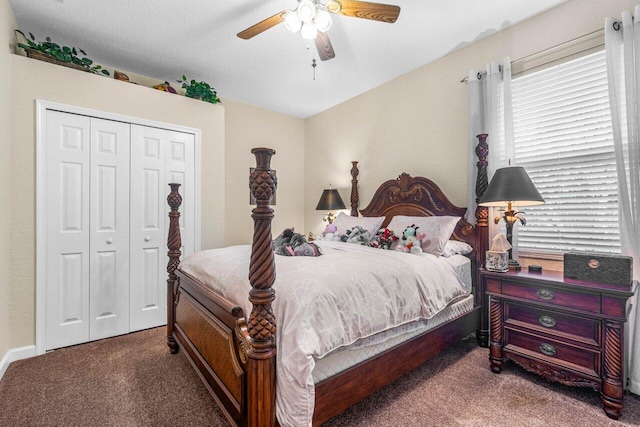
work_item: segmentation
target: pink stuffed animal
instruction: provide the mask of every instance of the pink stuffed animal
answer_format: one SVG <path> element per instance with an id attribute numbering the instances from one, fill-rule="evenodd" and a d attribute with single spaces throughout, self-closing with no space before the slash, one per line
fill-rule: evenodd
<path id="1" fill-rule="evenodd" d="M 328 224 L 325 229 L 324 233 L 323 234 L 323 240 L 331 241 L 334 240 L 340 240 L 340 237 L 337 232 L 337 228 L 338 227 L 333 224 Z"/>

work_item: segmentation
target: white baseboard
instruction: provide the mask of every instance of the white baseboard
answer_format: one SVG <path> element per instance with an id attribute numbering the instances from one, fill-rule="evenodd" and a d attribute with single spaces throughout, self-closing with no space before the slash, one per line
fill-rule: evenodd
<path id="1" fill-rule="evenodd" d="M 0 362 L 0 379 L 2 378 L 5 372 L 11 363 L 15 361 L 36 356 L 36 350 L 35 345 L 30 345 L 22 347 L 10 349 L 4 356 Z"/>

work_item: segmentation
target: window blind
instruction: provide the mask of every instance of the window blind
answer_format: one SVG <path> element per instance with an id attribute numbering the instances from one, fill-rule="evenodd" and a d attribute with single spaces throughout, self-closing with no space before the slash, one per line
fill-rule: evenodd
<path id="1" fill-rule="evenodd" d="M 580 250 L 620 253 L 618 214 L 617 182 L 607 84 L 605 52 L 600 52 L 514 79 L 512 83 L 515 151 L 515 164 L 524 167 L 545 200 L 545 205 L 524 208 L 527 224 L 517 228 L 517 243 L 519 251 L 544 252 L 560 252 Z"/>

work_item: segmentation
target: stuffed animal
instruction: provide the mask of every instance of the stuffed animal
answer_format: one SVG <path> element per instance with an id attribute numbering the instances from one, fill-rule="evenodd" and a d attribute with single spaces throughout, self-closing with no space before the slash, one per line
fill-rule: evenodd
<path id="1" fill-rule="evenodd" d="M 304 236 L 294 232 L 294 228 L 289 228 L 284 230 L 281 234 L 272 241 L 272 249 L 276 255 L 289 256 L 319 256 L 323 254 L 320 249 L 316 244 L 307 242 Z"/>
<path id="2" fill-rule="evenodd" d="M 413 224 L 405 228 L 402 238 L 399 240 L 399 244 L 396 249 L 397 250 L 409 253 L 419 254 L 422 253 L 421 242 L 426 237 L 426 233 L 418 233 L 418 227 Z"/>
<path id="3" fill-rule="evenodd" d="M 399 239 L 395 235 L 394 231 L 387 228 L 378 230 L 376 234 L 375 239 L 368 245 L 375 248 L 384 249 L 390 249 L 393 242 Z"/>
<path id="4" fill-rule="evenodd" d="M 331 223 L 327 225 L 323 234 L 323 239 L 326 240 L 330 240 L 328 241 L 334 240 L 337 236 L 337 228 L 338 227 Z"/>
<path id="5" fill-rule="evenodd" d="M 356 243 L 364 245 L 368 244 L 370 237 L 370 232 L 362 227 L 360 226 L 355 226 L 349 230 L 342 236 L 341 241 L 348 243 Z"/>

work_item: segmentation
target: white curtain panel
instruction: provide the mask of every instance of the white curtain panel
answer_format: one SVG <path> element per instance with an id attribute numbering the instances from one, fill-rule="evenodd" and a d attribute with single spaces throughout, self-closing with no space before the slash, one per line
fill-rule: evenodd
<path id="1" fill-rule="evenodd" d="M 477 158 L 474 151 L 478 141 L 477 135 L 484 133 L 488 134 L 487 141 L 489 147 L 488 164 L 488 178 L 491 179 L 496 169 L 507 165 L 508 159 L 514 166 L 513 118 L 511 88 L 511 65 L 509 57 L 505 57 L 501 63 L 495 62 L 487 64 L 485 71 L 471 70 L 468 77 L 469 103 L 469 151 L 468 174 L 469 179 L 467 211 L 468 221 L 475 223 L 476 196 L 475 191 L 477 172 Z M 494 225 L 493 218 L 500 213 L 498 209 L 490 208 L 489 225 L 489 236 L 490 240 L 501 230 L 500 225 Z"/>
<path id="2" fill-rule="evenodd" d="M 621 19 L 607 18 L 605 22 L 605 43 L 611 114 L 612 118 L 614 146 L 618 176 L 619 216 L 622 254 L 634 257 L 634 279 L 638 279 L 640 275 L 640 119 L 640 6 L 636 6 L 634 13 L 635 20 L 630 12 L 623 12 Z M 629 390 L 636 394 L 640 393 L 640 312 L 637 308 L 639 300 L 637 294 L 633 301 L 633 308 L 629 320 L 629 334 L 626 340 L 630 382 Z"/>

